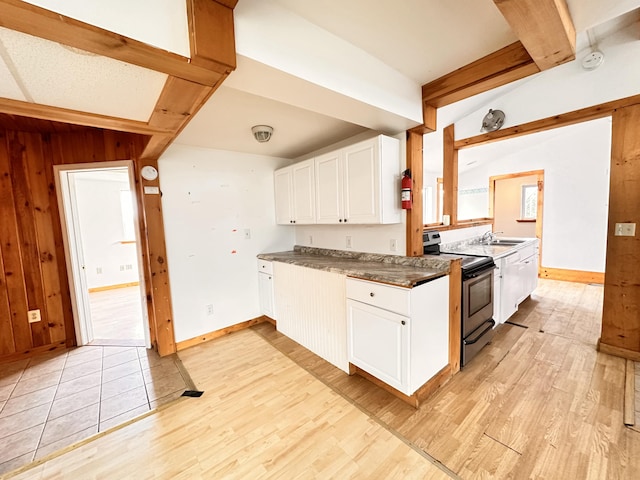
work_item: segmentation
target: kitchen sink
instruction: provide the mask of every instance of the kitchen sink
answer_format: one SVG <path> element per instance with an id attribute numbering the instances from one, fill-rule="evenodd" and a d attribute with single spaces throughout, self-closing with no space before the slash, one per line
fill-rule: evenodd
<path id="1" fill-rule="evenodd" d="M 497 245 L 512 246 L 518 245 L 525 242 L 527 240 L 513 239 L 495 239 L 490 242 L 487 244 L 493 246 Z"/>

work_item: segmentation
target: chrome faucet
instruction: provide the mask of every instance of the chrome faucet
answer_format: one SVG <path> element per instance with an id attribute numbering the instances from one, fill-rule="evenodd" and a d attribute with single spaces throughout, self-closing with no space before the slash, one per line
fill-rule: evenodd
<path id="1" fill-rule="evenodd" d="M 492 242 L 496 241 L 496 237 L 498 233 L 499 234 L 504 233 L 501 231 L 497 232 L 493 232 L 489 230 L 482 235 L 480 242 L 481 244 L 486 242 L 487 245 L 491 244 Z"/>
<path id="2" fill-rule="evenodd" d="M 490 230 L 483 234 L 480 240 L 480 242 L 481 244 L 486 242 L 487 245 L 491 243 L 491 242 L 494 238 L 494 235 L 492 231 Z"/>

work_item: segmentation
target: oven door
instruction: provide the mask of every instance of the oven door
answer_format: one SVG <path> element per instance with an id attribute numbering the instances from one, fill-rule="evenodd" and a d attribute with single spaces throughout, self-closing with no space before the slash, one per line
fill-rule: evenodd
<path id="1" fill-rule="evenodd" d="M 487 320 L 492 318 L 493 314 L 493 300 L 494 294 L 493 289 L 494 285 L 493 278 L 494 273 L 492 268 L 480 273 L 474 277 L 463 280 L 462 289 L 462 337 L 466 338 L 470 333 L 474 331 Z"/>

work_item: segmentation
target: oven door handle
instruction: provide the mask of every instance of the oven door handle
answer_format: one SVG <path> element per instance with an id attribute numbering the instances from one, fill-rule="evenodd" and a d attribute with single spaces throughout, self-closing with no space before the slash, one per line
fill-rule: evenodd
<path id="1" fill-rule="evenodd" d="M 494 265 L 494 266 L 486 268 L 484 268 L 480 271 L 479 272 L 463 274 L 463 279 L 469 279 L 476 278 L 480 276 L 489 274 L 490 273 L 495 269 L 498 267 Z"/>
<path id="2" fill-rule="evenodd" d="M 464 339 L 463 341 L 464 345 L 470 345 L 475 343 L 483 337 L 487 332 L 493 328 L 495 324 L 495 320 L 491 319 L 488 320 L 483 323 L 488 323 L 489 325 L 478 335 L 477 335 L 475 339 L 471 340 Z"/>

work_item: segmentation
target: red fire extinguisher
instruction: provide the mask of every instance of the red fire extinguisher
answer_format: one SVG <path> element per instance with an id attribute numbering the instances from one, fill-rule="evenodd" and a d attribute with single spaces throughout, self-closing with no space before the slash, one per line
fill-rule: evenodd
<path id="1" fill-rule="evenodd" d="M 412 182 L 411 173 L 410 169 L 406 169 L 403 173 L 401 184 L 401 193 L 402 209 L 406 209 L 408 210 L 412 209 Z"/>

